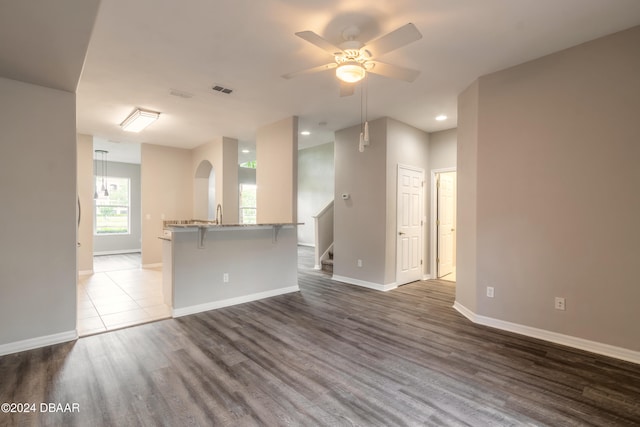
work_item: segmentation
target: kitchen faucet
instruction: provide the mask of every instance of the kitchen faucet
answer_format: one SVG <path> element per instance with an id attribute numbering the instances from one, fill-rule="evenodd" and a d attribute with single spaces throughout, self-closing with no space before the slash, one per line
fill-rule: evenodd
<path id="1" fill-rule="evenodd" d="M 221 224 L 222 222 L 222 208 L 221 204 L 218 204 L 216 210 L 216 224 Z"/>

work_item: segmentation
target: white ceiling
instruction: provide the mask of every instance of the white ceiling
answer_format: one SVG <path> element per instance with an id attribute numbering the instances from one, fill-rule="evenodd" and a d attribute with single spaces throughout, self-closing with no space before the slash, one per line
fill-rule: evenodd
<path id="1" fill-rule="evenodd" d="M 256 128 L 292 115 L 300 116 L 300 130 L 311 130 L 312 136 L 300 138 L 300 147 L 332 141 L 334 131 L 359 123 L 361 115 L 359 90 L 354 96 L 339 98 L 337 81 L 331 70 L 286 81 L 281 75 L 331 61 L 326 53 L 294 35 L 296 31 L 311 30 L 339 45 L 343 29 L 354 24 L 360 26 L 363 43 L 412 21 L 422 33 L 423 39 L 383 56 L 379 60 L 422 71 L 416 82 L 408 83 L 373 75 L 368 80 L 368 119 L 389 116 L 429 132 L 456 127 L 457 95 L 478 77 L 611 33 L 640 24 L 640 0 L 241 0 L 227 1 L 193 0 L 178 3 L 174 0 L 102 0 L 77 91 L 77 131 L 95 136 L 105 143 L 116 141 L 121 147 L 145 142 L 191 149 L 221 135 L 240 139 L 240 148 L 253 148 Z M 0 76 L 57 87 L 42 76 L 51 76 L 46 61 L 42 67 L 26 66 L 16 71 L 5 65 L 14 57 L 49 55 L 33 43 L 19 51 L 0 48 Z M 45 25 L 45 16 L 67 14 L 58 23 L 58 32 L 68 35 L 89 18 L 76 14 L 75 9 L 83 0 L 58 0 L 55 7 L 45 8 L 33 25 Z M 118 125 L 136 106 L 161 112 L 161 119 L 137 135 L 122 131 Z M 0 27 L 24 17 L 11 15 L 19 2 L 1 0 Z M 210 90 L 215 84 L 234 89 L 230 96 Z M 10 32 L 0 30 L 1 40 L 12 40 Z M 434 121 L 438 113 L 450 116 L 446 122 Z M 171 90 L 192 95 L 187 98 L 170 95 Z"/>

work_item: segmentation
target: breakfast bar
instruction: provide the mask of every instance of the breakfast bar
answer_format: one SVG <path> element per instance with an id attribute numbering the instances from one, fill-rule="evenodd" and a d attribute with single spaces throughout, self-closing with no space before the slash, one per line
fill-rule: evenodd
<path id="1" fill-rule="evenodd" d="M 177 317 L 274 296 L 299 290 L 297 276 L 297 232 L 295 223 L 243 224 L 218 224 L 214 221 L 183 220 L 164 222 L 163 245 L 163 291 L 166 304 L 172 308 L 173 317 Z"/>

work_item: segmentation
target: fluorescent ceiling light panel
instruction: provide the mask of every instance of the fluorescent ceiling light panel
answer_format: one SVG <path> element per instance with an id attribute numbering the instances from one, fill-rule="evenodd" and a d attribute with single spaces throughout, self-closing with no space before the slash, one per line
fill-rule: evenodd
<path id="1" fill-rule="evenodd" d="M 311 134 L 311 132 L 309 131 L 301 131 L 300 134 L 304 136 L 307 136 Z"/>
<path id="2" fill-rule="evenodd" d="M 155 121 L 159 118 L 160 113 L 156 112 L 141 110 L 142 109 L 137 109 L 122 122 L 120 126 L 126 131 L 133 132 L 139 132 Z"/>

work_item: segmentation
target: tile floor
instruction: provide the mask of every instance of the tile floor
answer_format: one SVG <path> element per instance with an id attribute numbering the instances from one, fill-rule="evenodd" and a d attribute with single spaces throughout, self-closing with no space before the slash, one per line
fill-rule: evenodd
<path id="1" fill-rule="evenodd" d="M 118 259 L 118 256 L 96 257 L 94 263 L 94 274 L 90 275 L 80 276 L 78 288 L 78 332 L 80 336 L 84 336 L 170 317 L 172 312 L 169 307 L 164 304 L 162 290 L 162 268 L 140 268 L 140 261 L 135 262 L 135 255 L 127 254 Z"/>

